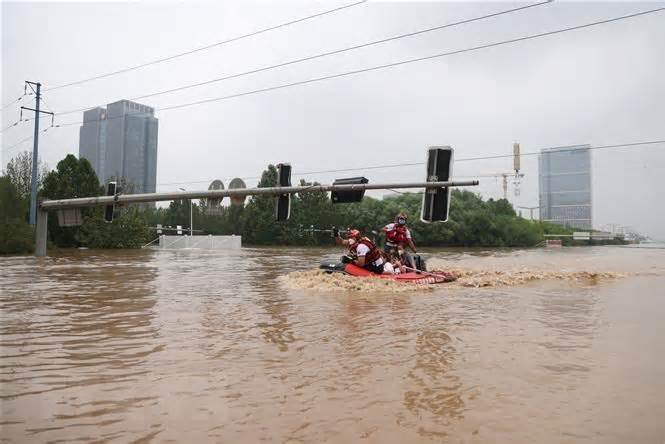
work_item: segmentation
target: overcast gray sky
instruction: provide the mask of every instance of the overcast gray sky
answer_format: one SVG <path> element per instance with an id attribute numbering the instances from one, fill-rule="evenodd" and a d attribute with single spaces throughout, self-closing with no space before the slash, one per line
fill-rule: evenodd
<path id="1" fill-rule="evenodd" d="M 452 145 L 458 158 L 512 153 L 512 142 L 520 142 L 524 153 L 548 147 L 576 144 L 605 145 L 665 139 L 665 12 L 509 45 L 176 110 L 160 112 L 159 108 L 524 36 L 664 6 L 665 2 L 556 2 L 507 15 L 142 101 L 156 107 L 159 120 L 158 191 L 206 188 L 209 180 L 259 175 L 267 163 L 291 162 L 294 173 L 424 160 L 427 145 Z M 41 81 L 45 88 L 134 65 L 347 4 L 354 1 L 223 2 L 67 3 L 2 2 L 2 105 L 22 95 L 24 80 Z M 372 2 L 133 72 L 44 93 L 46 106 L 57 112 L 107 103 L 395 35 L 515 7 L 527 3 Z M 594 225 L 598 228 L 610 223 L 626 225 L 665 240 L 665 195 L 661 181 L 665 168 L 665 144 L 593 152 Z M 78 153 L 78 125 L 48 130 L 40 139 L 40 156 L 52 167 L 68 153 Z M 538 205 L 538 175 L 537 156 L 522 158 L 523 177 L 520 196 L 508 196 L 515 205 Z M 455 177 L 511 171 L 511 158 L 455 163 Z M 32 125 L 24 123 L 2 133 L 3 165 L 15 154 L 31 147 L 27 142 L 7 152 L 6 148 L 31 135 Z M 371 181 L 424 179 L 424 166 L 366 171 Z M 501 180 L 483 177 L 477 190 L 485 197 L 501 197 Z M 17 120 L 19 103 L 2 111 L 2 128 Z M 309 175 L 322 182 L 363 172 Z M 81 120 L 82 113 L 60 117 L 57 124 Z"/>

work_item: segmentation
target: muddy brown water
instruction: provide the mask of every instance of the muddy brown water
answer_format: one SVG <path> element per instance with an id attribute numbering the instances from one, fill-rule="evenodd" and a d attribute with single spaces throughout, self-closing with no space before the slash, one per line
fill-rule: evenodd
<path id="1" fill-rule="evenodd" d="M 430 267 L 457 270 L 459 281 L 431 289 L 326 275 L 313 271 L 321 258 L 334 259 L 338 252 L 331 249 L 248 249 L 226 253 L 198 251 L 72 251 L 39 260 L 31 257 L 0 257 L 0 438 L 4 442 L 90 441 L 127 442 L 448 442 L 616 442 L 665 443 L 665 249 L 597 247 L 550 250 L 429 251 Z"/>

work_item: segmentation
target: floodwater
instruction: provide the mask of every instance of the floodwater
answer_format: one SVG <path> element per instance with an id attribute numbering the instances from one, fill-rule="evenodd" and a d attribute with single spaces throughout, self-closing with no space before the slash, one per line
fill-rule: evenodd
<path id="1" fill-rule="evenodd" d="M 103 442 L 365 442 L 388 443 L 423 442 L 553 442 L 664 443 L 665 430 L 665 248 L 592 247 L 558 249 L 430 252 L 429 267 L 453 269 L 461 276 L 457 282 L 428 289 L 314 272 L 320 259 L 337 257 L 333 249 L 247 249 L 226 253 L 199 251 L 73 251 L 42 259 L 27 257 L 0 257 L 0 439 L 4 442 L 90 441 Z"/>

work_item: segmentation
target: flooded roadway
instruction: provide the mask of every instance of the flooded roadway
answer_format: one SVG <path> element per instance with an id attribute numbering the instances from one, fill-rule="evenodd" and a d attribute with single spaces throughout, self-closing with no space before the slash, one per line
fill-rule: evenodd
<path id="1" fill-rule="evenodd" d="M 665 250 L 598 247 L 552 250 L 519 250 L 431 253 L 430 268 L 453 268 L 462 276 L 455 285 L 410 289 L 312 272 L 322 257 L 336 258 L 335 249 L 245 249 L 225 254 L 201 251 L 75 251 L 44 259 L 26 257 L 0 258 L 0 438 L 4 442 L 88 441 L 223 442 L 480 442 L 665 442 Z"/>

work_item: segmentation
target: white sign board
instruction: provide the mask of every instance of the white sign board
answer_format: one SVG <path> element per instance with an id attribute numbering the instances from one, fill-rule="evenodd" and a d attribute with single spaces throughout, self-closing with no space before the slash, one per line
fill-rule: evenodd
<path id="1" fill-rule="evenodd" d="M 65 208 L 57 210 L 58 222 L 59 226 L 64 227 L 78 226 L 82 225 L 82 217 L 80 208 Z"/>
<path id="2" fill-rule="evenodd" d="M 576 240 L 589 240 L 590 238 L 590 232 L 574 232 L 573 235 L 573 239 Z"/>

